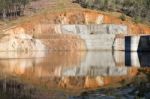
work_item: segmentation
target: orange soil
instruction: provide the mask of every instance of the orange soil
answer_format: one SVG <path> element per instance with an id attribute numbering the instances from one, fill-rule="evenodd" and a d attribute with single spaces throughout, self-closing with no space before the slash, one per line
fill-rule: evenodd
<path id="1" fill-rule="evenodd" d="M 96 22 L 94 21 L 98 18 L 97 17 L 101 15 L 105 17 L 104 18 L 103 23 L 110 24 L 123 24 L 128 26 L 129 34 L 149 34 L 150 32 L 150 26 L 142 24 L 137 24 L 133 22 L 130 20 L 123 21 L 117 17 L 114 16 L 109 14 L 105 14 L 102 12 L 100 12 L 89 10 L 82 9 L 84 10 L 78 9 L 70 9 L 72 10 L 67 10 L 63 12 L 44 13 L 39 15 L 34 16 L 28 19 L 28 21 L 23 22 L 20 26 L 24 28 L 29 32 L 32 33 L 37 29 L 34 27 L 35 25 L 44 23 L 51 24 L 83 24 L 87 22 L 85 21 L 92 22 Z"/>

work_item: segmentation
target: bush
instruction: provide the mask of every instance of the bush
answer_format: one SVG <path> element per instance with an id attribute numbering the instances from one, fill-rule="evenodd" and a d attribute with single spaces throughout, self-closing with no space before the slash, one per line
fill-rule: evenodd
<path id="1" fill-rule="evenodd" d="M 138 16 L 136 16 L 134 19 L 135 24 L 136 23 L 138 23 L 142 22 L 142 19 Z"/>
<path id="2" fill-rule="evenodd" d="M 150 23 L 150 17 L 149 19 L 150 13 L 150 0 L 78 0 L 81 5 L 81 6 L 90 8 L 94 8 L 100 10 L 115 11 L 123 12 L 126 15 L 133 17 L 136 20 L 134 21 L 139 21 L 139 19 L 144 21 L 144 20 Z M 120 18 L 123 20 L 125 20 L 125 18 L 123 14 Z M 138 15 L 138 19 L 137 17 Z"/>
<path id="3" fill-rule="evenodd" d="M 26 4 L 27 4 L 31 1 L 29 0 L 0 0 L 0 17 L 4 19 L 5 19 L 9 17 L 13 16 L 17 17 L 15 16 L 20 16 L 22 14 L 24 9 L 25 9 Z"/>
<path id="4" fill-rule="evenodd" d="M 126 20 L 126 17 L 123 13 L 120 17 L 121 20 L 124 21 Z"/>

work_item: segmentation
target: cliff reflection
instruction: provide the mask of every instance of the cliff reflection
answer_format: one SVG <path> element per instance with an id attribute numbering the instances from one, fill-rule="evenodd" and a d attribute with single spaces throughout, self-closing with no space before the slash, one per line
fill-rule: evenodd
<path id="1" fill-rule="evenodd" d="M 80 63 L 85 56 L 84 54 L 86 53 L 82 53 L 62 52 L 58 52 L 48 53 L 40 52 L 40 54 L 38 53 L 18 53 L 14 52 L 8 53 L 0 52 L 0 61 L 1 71 L 12 74 L 26 74 L 33 75 L 33 74 L 38 77 L 42 77 L 45 74 L 47 74 L 47 76 L 55 76 L 55 71 L 57 77 L 59 73 L 59 69 L 63 68 L 64 67 L 76 66 L 76 65 L 80 64 Z M 2 57 L 4 58 L 1 58 Z"/>
<path id="2" fill-rule="evenodd" d="M 35 53 L 17 53 L 13 52 L 9 53 L 3 53 L 5 52 L 0 53 L 0 71 L 2 75 L 9 75 L 19 77 L 25 81 L 30 82 L 28 83 L 42 86 L 46 86 L 48 88 L 60 88 L 75 89 L 94 88 L 120 82 L 120 81 L 132 78 L 138 73 L 138 69 L 142 62 L 141 57 L 141 55 L 139 59 L 138 57 L 139 56 L 134 53 L 130 56 L 135 56 L 130 58 L 132 60 L 130 60 L 133 66 L 130 67 L 126 66 L 126 57 L 125 53 L 121 52 L 113 52 L 115 53 L 109 52 L 98 51 L 96 52 L 53 52 L 41 53 L 43 52 Z"/>

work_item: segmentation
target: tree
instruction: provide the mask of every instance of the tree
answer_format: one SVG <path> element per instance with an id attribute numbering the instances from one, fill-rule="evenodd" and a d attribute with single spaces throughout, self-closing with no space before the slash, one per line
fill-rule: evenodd
<path id="1" fill-rule="evenodd" d="M 0 0 L 0 17 L 1 15 L 3 19 L 6 19 L 7 17 L 14 16 L 12 17 L 20 16 L 20 13 L 24 10 L 26 5 L 31 1 L 29 0 Z"/>
<path id="2" fill-rule="evenodd" d="M 135 19 L 139 18 L 137 19 L 139 20 L 140 18 L 143 22 L 144 20 L 149 22 L 150 24 L 150 0 L 80 0 L 80 2 L 78 2 L 82 5 L 81 6 L 90 8 L 94 9 L 93 8 L 101 10 L 114 11 L 118 11 L 124 13 L 126 15 L 133 17 Z"/>

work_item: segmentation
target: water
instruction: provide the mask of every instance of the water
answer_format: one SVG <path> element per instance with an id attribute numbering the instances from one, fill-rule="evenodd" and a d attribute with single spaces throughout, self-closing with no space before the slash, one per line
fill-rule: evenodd
<path id="1" fill-rule="evenodd" d="M 134 92 L 138 90 L 140 92 L 142 87 L 148 86 L 146 87 L 150 89 L 150 82 L 149 76 L 150 74 L 150 53 L 139 53 L 133 52 L 131 53 L 119 52 L 99 51 L 81 52 L 31 52 L 30 53 L 26 52 L 22 53 L 23 52 L 0 52 L 0 89 L 1 87 L 0 95 L 0 99 L 59 99 L 102 99 L 100 98 L 109 99 L 113 99 L 116 94 L 120 97 L 124 95 L 123 93 L 134 90 Z M 115 90 L 115 94 L 109 94 L 113 92 L 107 89 Z M 144 95 L 135 94 L 140 97 L 147 97 Z M 147 96 L 150 92 L 150 90 L 145 92 Z M 145 85 L 146 86 L 141 86 L 141 83 Z M 138 89 L 140 85 L 140 91 Z M 130 96 L 134 98 L 134 96 Z"/>

